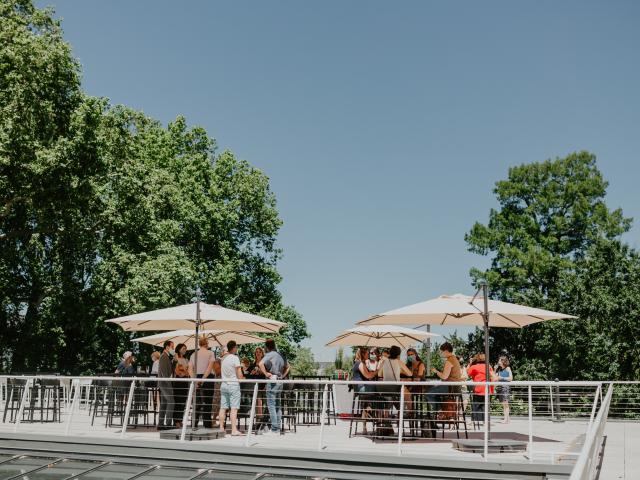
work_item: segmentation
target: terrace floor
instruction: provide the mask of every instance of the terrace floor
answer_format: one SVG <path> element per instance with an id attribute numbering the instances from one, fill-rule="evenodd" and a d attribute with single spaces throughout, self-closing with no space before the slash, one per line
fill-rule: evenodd
<path id="1" fill-rule="evenodd" d="M 288 432 L 280 436 L 252 435 L 248 445 L 253 453 L 263 449 L 270 452 L 293 452 L 302 456 L 323 452 L 328 455 L 353 454 L 364 459 L 372 457 L 390 457 L 410 459 L 424 459 L 437 460 L 459 464 L 485 462 L 484 457 L 479 453 L 463 452 L 453 449 L 452 440 L 456 439 L 455 431 L 445 431 L 445 439 L 407 439 L 399 449 L 397 439 L 375 440 L 371 437 L 360 435 L 349 439 L 349 420 L 337 419 L 335 424 L 325 425 L 322 430 L 323 440 L 320 448 L 320 426 L 297 426 L 297 432 Z M 543 418 L 533 420 L 533 456 L 526 452 L 490 453 L 488 461 L 503 464 L 553 465 L 567 467 L 572 465 L 581 447 L 587 425 L 587 419 L 573 420 L 555 423 Z M 183 443 L 176 440 L 162 440 L 155 428 L 128 428 L 122 441 L 120 428 L 105 426 L 105 417 L 96 417 L 93 427 L 86 409 L 81 409 L 74 415 L 69 432 L 69 437 L 77 441 L 82 439 L 118 442 L 130 445 L 159 444 L 168 449 L 183 449 L 196 444 L 199 450 L 247 451 L 247 437 L 226 437 L 213 440 Z M 627 479 L 640 479 L 640 422 L 609 421 L 605 431 L 606 441 L 599 480 Z M 31 437 L 35 435 L 61 437 L 66 435 L 66 420 L 63 416 L 62 422 L 50 423 L 21 423 L 16 432 L 12 423 L 0 423 L 0 448 L 10 438 Z M 510 424 L 492 423 L 492 438 L 528 441 L 529 424 L 526 418 L 514 418 Z M 483 431 L 475 431 L 469 424 L 469 438 L 483 440 Z M 561 475 L 553 478 L 567 478 Z"/>

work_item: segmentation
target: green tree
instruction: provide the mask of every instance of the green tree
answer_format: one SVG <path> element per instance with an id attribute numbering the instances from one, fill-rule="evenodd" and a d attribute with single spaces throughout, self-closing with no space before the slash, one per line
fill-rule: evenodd
<path id="1" fill-rule="evenodd" d="M 318 366 L 315 360 L 311 348 L 303 347 L 298 350 L 295 360 L 291 364 L 291 374 L 295 376 L 313 376 L 317 374 Z"/>
<path id="2" fill-rule="evenodd" d="M 619 236 L 630 229 L 631 219 L 624 217 L 620 209 L 610 210 L 605 202 L 607 184 L 596 166 L 595 156 L 586 152 L 578 152 L 565 157 L 511 168 L 507 180 L 497 182 L 494 190 L 501 208 L 491 210 L 488 225 L 476 223 L 465 238 L 472 252 L 492 256 L 491 267 L 485 272 L 475 269 L 470 272 L 474 281 L 484 277 L 489 283 L 492 296 L 502 300 L 547 308 L 577 315 L 580 320 L 547 322 L 520 329 L 493 329 L 491 346 L 493 353 L 504 349 L 512 353 L 515 370 L 522 368 L 530 377 L 591 378 L 606 374 L 610 378 L 628 375 L 636 366 L 610 369 L 610 359 L 602 355 L 604 346 L 619 341 L 612 327 L 619 319 L 610 316 L 614 310 L 596 309 L 592 302 L 602 302 L 606 305 L 626 303 L 616 313 L 626 319 L 637 307 L 637 286 L 628 294 L 611 289 L 595 292 L 592 274 L 596 264 L 607 270 L 599 273 L 605 278 L 616 278 L 636 269 L 637 254 L 619 242 Z M 624 332 L 633 331 L 633 322 L 625 321 Z M 587 352 L 601 352 L 597 358 L 588 358 Z M 477 343 L 480 332 L 470 339 Z M 591 304 L 591 310 L 584 309 Z"/>
<path id="3" fill-rule="evenodd" d="M 65 347 L 63 322 L 74 324 L 86 317 L 85 297 L 98 236 L 91 213 L 96 205 L 96 179 L 104 170 L 104 163 L 98 154 L 101 141 L 96 134 L 107 102 L 86 97 L 81 93 L 79 67 L 63 38 L 59 23 L 53 20 L 49 11 L 35 9 L 29 1 L 1 1 L 0 7 L 0 318 L 2 359 L 5 367 L 9 361 L 23 370 L 55 369 L 57 356 Z"/>
<path id="4" fill-rule="evenodd" d="M 167 126 L 126 107 L 112 107 L 106 99 L 89 98 L 80 91 L 80 69 L 49 10 L 36 10 L 30 1 L 0 0 L 0 257 L 0 345 L 3 369 L 75 372 L 112 371 L 120 352 L 131 347 L 130 336 L 103 322 L 107 318 L 191 301 L 196 285 L 202 288 L 206 301 L 261 314 L 288 323 L 277 340 L 282 351 L 293 360 L 297 344 L 308 335 L 303 318 L 291 307 L 283 304 L 278 285 L 281 279 L 276 266 L 282 252 L 275 245 L 281 222 L 267 176 L 230 152 L 217 153 L 215 141 L 200 127 L 189 127 L 181 116 Z"/>

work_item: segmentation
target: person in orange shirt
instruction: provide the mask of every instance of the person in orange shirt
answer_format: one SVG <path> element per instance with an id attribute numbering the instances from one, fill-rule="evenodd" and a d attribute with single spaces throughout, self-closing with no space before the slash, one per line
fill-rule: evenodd
<path id="1" fill-rule="evenodd" d="M 472 421 L 477 422 L 484 422 L 485 398 L 485 385 L 476 385 L 473 387 L 472 404 Z M 486 382 L 486 363 L 485 354 L 481 353 L 475 355 L 467 368 L 467 373 L 471 380 L 475 382 Z M 492 381 L 495 373 L 491 367 L 489 373 L 490 377 L 489 380 Z M 489 395 L 494 394 L 494 386 L 489 386 Z"/>

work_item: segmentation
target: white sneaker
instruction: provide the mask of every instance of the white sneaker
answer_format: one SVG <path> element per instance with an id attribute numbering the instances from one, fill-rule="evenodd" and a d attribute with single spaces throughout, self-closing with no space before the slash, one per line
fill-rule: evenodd
<path id="1" fill-rule="evenodd" d="M 279 436 L 279 432 L 275 432 L 269 429 L 267 429 L 267 431 L 263 433 L 263 435 L 268 436 Z"/>

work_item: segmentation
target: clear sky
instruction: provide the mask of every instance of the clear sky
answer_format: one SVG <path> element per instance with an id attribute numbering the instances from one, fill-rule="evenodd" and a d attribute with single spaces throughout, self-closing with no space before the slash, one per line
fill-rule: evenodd
<path id="1" fill-rule="evenodd" d="M 284 223 L 279 242 L 285 253 L 280 265 L 284 298 L 304 315 L 313 336 L 308 342 L 320 360 L 333 359 L 334 351 L 321 346 L 333 336 L 366 316 L 446 293 L 472 293 L 468 270 L 487 261 L 467 252 L 463 237 L 476 220 L 485 221 L 494 202 L 493 182 L 506 177 L 509 166 L 558 156 L 584 149 L 594 152 L 609 184 L 608 203 L 640 221 L 640 53 L 640 1 L 437 2 L 433 1 L 254 1 L 107 1 L 47 0 L 37 4 L 54 6 L 84 71 L 84 90 L 139 109 L 166 123 L 182 113 L 191 124 L 203 125 L 223 149 L 230 149 L 269 175 Z M 638 248 L 640 230 L 637 224 L 625 239 Z"/>

